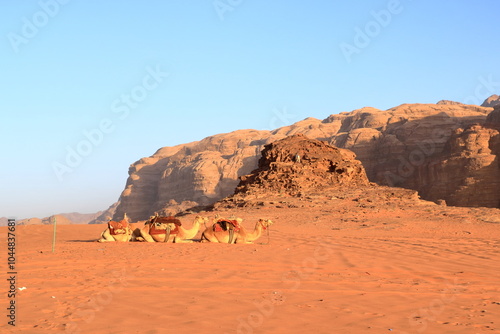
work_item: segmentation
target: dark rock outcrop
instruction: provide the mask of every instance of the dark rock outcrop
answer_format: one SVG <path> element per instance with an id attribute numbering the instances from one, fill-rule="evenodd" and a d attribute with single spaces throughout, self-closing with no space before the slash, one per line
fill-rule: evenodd
<path id="1" fill-rule="evenodd" d="M 262 156 L 259 161 L 258 168 L 248 175 L 242 176 L 240 182 L 236 188 L 235 194 L 256 192 L 269 193 L 283 193 L 294 196 L 331 187 L 340 186 L 358 187 L 367 185 L 369 182 L 361 162 L 355 159 L 355 155 L 352 151 L 337 148 L 318 140 L 310 139 L 303 135 L 297 134 L 266 145 L 262 151 Z"/>

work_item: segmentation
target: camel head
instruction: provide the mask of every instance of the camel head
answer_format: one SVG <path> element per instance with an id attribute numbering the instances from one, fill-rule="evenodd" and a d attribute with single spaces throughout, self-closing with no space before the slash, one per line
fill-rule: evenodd
<path id="1" fill-rule="evenodd" d="M 201 225 L 205 225 L 206 227 L 206 223 L 207 224 L 209 220 L 208 217 L 198 216 L 196 216 L 194 222 L 195 223 L 199 223 Z"/>
<path id="2" fill-rule="evenodd" d="M 258 224 L 260 224 L 264 230 L 271 226 L 272 224 L 273 226 L 273 224 L 272 220 L 268 219 L 259 219 Z"/>

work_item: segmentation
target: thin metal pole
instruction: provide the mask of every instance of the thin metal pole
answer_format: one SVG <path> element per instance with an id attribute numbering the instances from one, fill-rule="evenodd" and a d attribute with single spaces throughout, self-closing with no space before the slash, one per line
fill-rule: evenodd
<path id="1" fill-rule="evenodd" d="M 56 218 L 54 215 L 53 231 L 53 235 L 52 250 L 53 254 L 55 251 L 56 235 L 56 229 L 57 225 Z"/>

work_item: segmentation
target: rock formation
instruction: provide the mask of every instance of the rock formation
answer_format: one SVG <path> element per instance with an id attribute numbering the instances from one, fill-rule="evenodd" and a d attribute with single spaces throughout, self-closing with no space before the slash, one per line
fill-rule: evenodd
<path id="1" fill-rule="evenodd" d="M 262 151 L 262 156 L 259 160 L 257 169 L 250 174 L 241 177 L 234 194 L 258 192 L 263 193 L 284 193 L 294 196 L 334 186 L 346 186 L 355 187 L 367 185 L 369 182 L 361 162 L 355 159 L 355 154 L 351 151 L 333 147 L 321 141 L 308 138 L 300 133 L 266 145 Z"/>
<path id="2" fill-rule="evenodd" d="M 500 104 L 494 111 L 489 114 L 486 120 L 482 125 L 474 124 L 455 129 L 447 142 L 442 154 L 434 156 L 418 167 L 415 173 L 419 177 L 413 177 L 404 185 L 409 188 L 418 189 L 423 198 L 436 201 L 443 198 L 448 205 L 461 206 L 469 206 L 500 207 L 500 172 L 498 156 L 500 152 Z"/>
<path id="3" fill-rule="evenodd" d="M 177 146 L 160 148 L 153 156 L 139 160 L 130 167 L 128 180 L 113 218 L 120 219 L 125 212 L 134 221 L 145 219 L 155 212 L 173 214 L 189 206 L 210 204 L 233 193 L 240 177 L 257 168 L 260 154 L 265 145 L 295 134 L 303 134 L 310 138 L 326 141 L 336 147 L 348 149 L 354 152 L 365 168 L 369 180 L 382 185 L 397 186 L 417 190 L 424 199 L 441 199 L 452 205 L 484 205 L 485 201 L 477 201 L 480 197 L 489 196 L 492 190 L 475 187 L 470 188 L 480 192 L 470 199 L 464 200 L 464 196 L 469 196 L 465 190 L 471 183 L 470 178 L 487 178 L 488 182 L 497 178 L 493 162 L 489 170 L 481 168 L 493 158 L 479 157 L 479 154 L 497 155 L 498 150 L 492 148 L 488 151 L 470 146 L 460 149 L 460 142 L 468 142 L 476 140 L 473 134 L 486 124 L 487 116 L 493 109 L 479 106 L 442 102 L 438 104 L 406 104 L 384 111 L 374 108 L 367 108 L 331 115 L 323 121 L 311 118 L 271 131 L 243 130 L 211 136 L 199 141 Z M 495 145 L 497 137 L 494 132 L 488 132 L 494 127 L 488 126 L 477 138 L 477 145 L 484 147 L 486 136 L 491 136 L 490 145 Z M 449 177 L 450 170 L 459 168 L 452 163 L 473 165 L 475 172 L 469 175 L 457 172 L 455 177 Z M 498 206 L 493 199 L 488 201 L 487 206 Z M 490 123 L 497 121 L 495 114 L 490 116 Z M 455 189 L 457 184 L 466 188 Z"/>
<path id="4" fill-rule="evenodd" d="M 266 145 L 259 160 L 258 167 L 248 175 L 242 176 L 234 194 L 218 201 L 205 209 L 217 211 L 244 207 L 305 208 L 316 208 L 321 207 L 333 200 L 345 200 L 357 202 L 359 207 L 369 208 L 393 207 L 394 205 L 411 206 L 428 205 L 432 202 L 421 201 L 416 191 L 407 189 L 381 186 L 369 182 L 361 162 L 357 160 L 355 155 L 351 150 L 336 148 L 323 141 L 308 138 L 300 134 L 296 134 Z"/>
<path id="5" fill-rule="evenodd" d="M 495 94 L 491 96 L 484 101 L 482 105 L 484 107 L 493 107 L 497 105 L 500 105 L 500 96 Z"/>

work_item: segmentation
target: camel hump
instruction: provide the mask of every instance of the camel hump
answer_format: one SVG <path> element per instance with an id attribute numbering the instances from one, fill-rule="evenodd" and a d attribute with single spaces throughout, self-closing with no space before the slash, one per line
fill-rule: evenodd
<path id="1" fill-rule="evenodd" d="M 182 226 L 182 224 L 180 220 L 179 219 L 172 216 L 167 216 L 169 217 L 157 217 L 153 218 L 152 223 L 172 224 L 174 224 L 177 226 Z"/>
<path id="2" fill-rule="evenodd" d="M 111 235 L 115 235 L 117 234 L 116 231 L 119 230 L 126 229 L 129 225 L 129 224 L 125 219 L 121 221 L 110 221 L 108 222 L 108 226 Z M 119 231 L 118 233 L 120 233 Z"/>
<path id="3" fill-rule="evenodd" d="M 241 230 L 240 229 L 240 224 L 238 220 L 219 219 L 214 225 L 214 231 L 226 231 L 230 229 L 237 231 Z"/>
<path id="4" fill-rule="evenodd" d="M 155 228 L 157 227 L 153 224 L 152 224 L 149 230 L 149 234 L 152 235 L 160 235 L 164 234 L 175 235 L 179 233 L 179 228 L 176 224 L 175 227 L 173 230 L 161 229 Z"/>
<path id="5" fill-rule="evenodd" d="M 125 228 L 129 225 L 127 221 L 124 219 L 125 220 L 117 221 L 109 221 L 108 223 L 108 227 L 111 229 L 121 229 Z"/>

